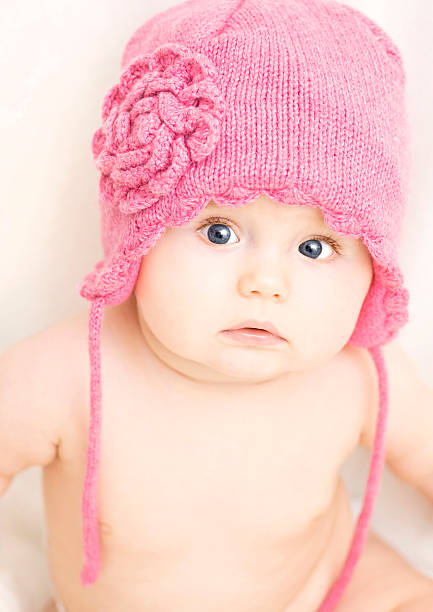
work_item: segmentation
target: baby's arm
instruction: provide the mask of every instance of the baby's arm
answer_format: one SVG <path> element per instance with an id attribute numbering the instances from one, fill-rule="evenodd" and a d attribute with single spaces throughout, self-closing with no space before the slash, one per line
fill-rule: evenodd
<path id="1" fill-rule="evenodd" d="M 67 386 L 65 360 L 68 361 L 68 350 L 63 346 L 67 336 L 65 324 L 57 324 L 6 349 L 0 356 L 0 495 L 4 493 L 15 475 L 19 472 L 33 465 L 45 466 L 56 458 L 61 431 L 61 423 Z"/>
<path id="2" fill-rule="evenodd" d="M 412 361 L 403 349 L 394 341 L 382 347 L 388 378 L 388 414 L 385 437 L 386 462 L 394 473 L 419 489 L 433 502 L 433 388 L 425 383 L 420 377 Z M 376 391 L 375 400 L 367 411 L 367 420 L 359 443 L 371 448 L 373 447 L 379 403 L 378 391 Z M 370 381 L 377 386 L 378 382 L 374 364 L 370 356 Z"/>

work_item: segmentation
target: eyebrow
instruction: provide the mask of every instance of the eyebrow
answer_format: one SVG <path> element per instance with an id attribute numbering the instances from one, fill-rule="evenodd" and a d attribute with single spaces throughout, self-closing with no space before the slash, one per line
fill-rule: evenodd
<path id="1" fill-rule="evenodd" d="M 202 209 L 201 213 L 205 214 L 211 210 L 217 210 L 220 212 L 220 216 L 224 216 L 224 214 L 229 214 L 224 208 L 222 211 L 222 207 L 216 204 L 210 200 L 206 207 Z M 317 218 L 317 219 L 312 218 L 312 219 L 305 220 L 305 224 L 316 224 L 321 225 L 325 229 L 330 232 L 340 237 L 338 233 L 327 225 L 325 220 Z M 240 207 L 232 207 L 233 211 L 237 211 Z"/>

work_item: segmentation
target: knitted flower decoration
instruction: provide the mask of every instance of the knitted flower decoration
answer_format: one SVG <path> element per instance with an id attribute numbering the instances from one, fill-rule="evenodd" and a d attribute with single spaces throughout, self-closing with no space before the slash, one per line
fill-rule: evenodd
<path id="1" fill-rule="evenodd" d="M 221 123 L 224 112 L 224 101 L 215 80 L 215 67 L 205 55 L 192 52 L 184 46 L 172 42 L 159 47 L 151 54 L 139 55 L 122 73 L 119 82 L 109 90 L 104 99 L 102 111 L 103 124 L 95 133 L 92 140 L 92 150 L 97 168 L 101 171 L 100 186 L 103 199 L 126 214 L 155 205 L 162 198 L 172 192 L 189 166 L 202 160 L 211 153 L 220 137 Z"/>

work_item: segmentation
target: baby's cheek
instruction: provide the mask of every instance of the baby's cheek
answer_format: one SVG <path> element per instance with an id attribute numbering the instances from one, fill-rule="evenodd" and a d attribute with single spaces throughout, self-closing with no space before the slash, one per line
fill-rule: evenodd
<path id="1" fill-rule="evenodd" d="M 296 308 L 291 309 L 287 326 L 289 335 L 291 332 L 293 344 L 307 357 L 321 362 L 339 352 L 349 340 L 357 321 L 358 313 L 358 302 L 348 295 L 347 289 L 343 290 L 341 286 L 330 287 L 319 289 L 316 285 L 316 291 L 308 290 L 302 299 L 295 299 Z"/>
<path id="2" fill-rule="evenodd" d="M 326 309 L 323 314 L 323 329 L 324 339 L 330 347 L 336 352 L 348 342 L 356 326 L 363 299 L 356 291 L 347 291 L 347 287 L 351 288 L 349 281 L 344 289 L 336 289 L 329 298 Z"/>

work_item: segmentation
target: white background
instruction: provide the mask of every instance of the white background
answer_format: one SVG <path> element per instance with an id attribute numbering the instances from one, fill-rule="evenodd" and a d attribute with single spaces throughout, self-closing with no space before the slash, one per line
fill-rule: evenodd
<path id="1" fill-rule="evenodd" d="M 1 158 L 0 249 L 1 273 L 0 312 L 0 350 L 90 305 L 78 295 L 77 285 L 101 256 L 97 194 L 99 176 L 93 164 L 90 145 L 93 132 L 100 124 L 103 95 L 118 80 L 122 50 L 133 31 L 151 15 L 178 2 L 92 0 L 47 0 L 19 2 L 2 1 L 0 32 L 0 54 L 2 82 L 0 101 Z M 407 95 L 412 131 L 413 172 L 410 201 L 402 237 L 401 266 L 410 295 L 409 322 L 400 332 L 400 343 L 413 358 L 422 377 L 433 387 L 433 162 L 433 81 L 432 77 L 433 51 L 433 0 L 350 0 L 345 2 L 362 11 L 384 28 L 401 49 L 407 73 Z M 34 467 L 16 477 L 0 504 L 0 610 L 7 612 L 38 612 L 48 594 L 49 580 L 42 548 L 42 501 L 40 487 L 40 468 Z M 399 481 L 386 468 L 371 526 L 414 564 L 433 578 L 433 505 L 413 489 Z M 357 449 L 342 469 L 358 514 L 364 490 L 370 454 L 364 449 Z"/>

